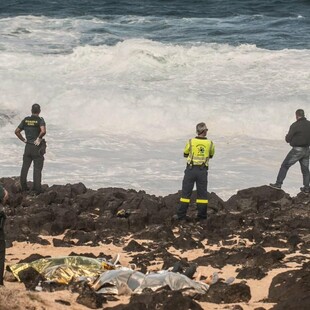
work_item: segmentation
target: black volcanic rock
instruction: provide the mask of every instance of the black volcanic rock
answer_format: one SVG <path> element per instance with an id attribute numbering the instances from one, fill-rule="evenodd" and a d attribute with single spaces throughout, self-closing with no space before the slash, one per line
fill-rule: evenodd
<path id="1" fill-rule="evenodd" d="M 290 196 L 281 190 L 276 190 L 268 186 L 260 186 L 262 187 L 251 188 L 247 189 L 239 190 L 236 195 L 232 196 L 226 203 L 231 210 L 240 211 L 251 210 L 257 212 L 263 209 L 275 207 L 279 205 L 290 204 L 291 200 Z"/>
<path id="2" fill-rule="evenodd" d="M 251 298 L 250 286 L 242 283 L 238 283 L 229 285 L 222 282 L 218 282 L 212 285 L 211 285 L 209 289 L 206 293 L 202 295 L 198 295 L 194 298 L 198 300 L 198 301 L 207 302 L 218 303 L 216 304 L 227 303 L 248 302 Z"/>
<path id="3" fill-rule="evenodd" d="M 268 299 L 270 302 L 277 303 L 272 309 L 275 310 L 285 309 L 290 310 L 297 309 L 303 310 L 310 309 L 310 262 L 306 262 L 308 263 L 304 263 L 301 269 L 289 271 L 279 274 L 273 278 L 272 282 L 269 289 Z"/>
<path id="4" fill-rule="evenodd" d="M 97 246 L 99 243 L 100 239 L 98 235 L 97 235 L 95 231 L 87 232 L 81 229 L 82 230 L 68 230 L 65 235 L 63 239 L 63 241 L 70 244 L 81 245 L 86 245 Z M 72 239 L 78 239 L 74 241 Z"/>
<path id="5" fill-rule="evenodd" d="M 97 309 L 102 308 L 103 303 L 104 303 L 107 301 L 105 297 L 101 294 L 98 294 L 89 287 L 90 286 L 84 285 L 82 291 L 77 298 L 77 303 L 78 303 L 92 309 Z"/>
<path id="6" fill-rule="evenodd" d="M 172 242 L 178 248 L 183 250 L 201 247 L 201 241 L 207 239 L 209 245 L 216 244 L 223 240 L 227 240 L 237 235 L 265 246 L 277 246 L 294 252 L 299 245 L 305 253 L 310 246 L 310 242 L 305 242 L 306 230 L 310 228 L 309 213 L 309 198 L 301 193 L 292 199 L 289 195 L 282 191 L 275 190 L 267 186 L 245 189 L 240 191 L 225 202 L 214 193 L 209 194 L 210 202 L 218 212 L 208 211 L 208 217 L 207 224 L 203 229 L 194 224 L 182 228 L 184 235 L 175 238 L 172 230 L 174 226 L 171 221 L 179 201 L 180 193 L 159 197 L 147 194 L 143 191 L 127 190 L 119 188 L 107 188 L 95 190 L 87 189 L 82 183 L 61 185 L 45 186 L 45 192 L 36 197 L 32 197 L 20 192 L 17 178 L 1 178 L 0 180 L 11 194 L 9 205 L 5 209 L 8 216 L 6 223 L 7 240 L 9 245 L 12 241 L 22 241 L 39 242 L 35 235 L 49 235 L 56 236 L 66 232 L 66 242 L 71 242 L 69 236 L 78 231 L 85 232 L 78 237 L 78 245 L 89 244 L 95 246 L 100 242 L 107 243 L 120 241 L 121 237 L 135 232 L 136 238 L 158 241 Z M 121 210 L 128 211 L 129 218 L 119 218 L 116 213 Z M 192 204 L 188 215 L 196 217 L 196 207 Z"/>
<path id="7" fill-rule="evenodd" d="M 198 264 L 196 265 L 206 266 L 210 265 L 215 268 L 222 268 L 228 264 L 236 265 L 243 264 L 249 264 L 252 260 L 253 265 L 255 260 L 265 254 L 265 250 L 261 247 L 254 246 L 249 248 L 245 247 L 227 249 L 229 248 L 221 248 L 220 250 L 212 252 L 207 252 L 205 256 L 200 257 L 192 261 Z"/>
<path id="8" fill-rule="evenodd" d="M 96 190 L 87 189 L 83 183 L 50 186 L 44 185 L 44 193 L 34 197 L 20 191 L 19 178 L 1 178 L 0 183 L 7 188 L 11 196 L 8 205 L 4 207 L 7 217 L 5 227 L 7 244 L 12 245 L 14 241 L 25 241 L 33 243 L 49 244 L 43 236 L 54 236 L 53 242 L 54 246 L 89 245 L 89 257 L 92 257 L 92 246 L 100 246 L 101 243 L 117 245 L 130 252 L 131 260 L 143 272 L 147 272 L 149 266 L 163 262 L 162 269 L 167 269 L 181 263 L 182 271 L 193 266 L 210 266 L 220 269 L 227 265 L 239 266 L 237 279 L 262 279 L 270 269 L 285 267 L 284 262 L 304 263 L 303 268 L 278 275 L 274 278 L 269 290 L 269 301 L 277 304 L 274 309 L 309 309 L 309 271 L 308 254 L 310 250 L 309 225 L 310 196 L 301 193 L 292 199 L 287 193 L 264 186 L 240 190 L 225 202 L 214 193 L 209 194 L 208 218 L 205 226 L 193 221 L 184 225 L 179 225 L 171 220 L 179 203 L 180 192 L 163 197 L 148 195 L 143 191 L 127 190 L 120 188 L 103 188 Z M 145 292 L 141 295 L 133 297 L 128 305 L 119 305 L 113 309 L 184 309 L 201 309 L 190 297 L 164 289 L 157 292 Z M 248 302 L 252 296 L 249 287 L 243 283 L 235 283 L 231 285 L 219 281 L 211 286 L 207 294 L 195 296 L 200 301 L 223 303 Z M 77 291 L 80 295 L 79 301 L 89 307 L 102 307 L 102 300 L 81 284 Z M 204 249 L 203 255 L 191 261 L 172 252 L 172 247 L 183 253 L 196 248 Z M 29 289 L 33 289 L 39 280 L 38 276 L 33 270 L 29 270 L 22 276 Z M 196 217 L 195 193 L 194 191 L 188 214 L 192 219 Z M 49 284 L 45 289 L 50 291 L 67 288 Z M 128 217 L 121 217 L 117 215 L 119 211 L 127 212 Z M 266 247 L 275 247 L 279 250 L 266 251 Z M 134 239 L 126 247 L 128 236 Z M 211 245 L 219 246 L 219 250 L 213 251 Z M 297 256 L 284 256 L 299 251 Z M 134 240 L 145 240 L 141 245 Z M 56 237 L 64 233 L 64 237 Z M 145 302 L 150 303 L 147 308 Z"/>
<path id="9" fill-rule="evenodd" d="M 166 225 L 151 225 L 147 227 L 142 231 L 138 232 L 133 235 L 133 238 L 138 239 L 147 239 L 157 241 L 171 241 L 175 239 L 175 237 L 172 231 L 171 227 L 170 227 Z"/>
<path id="10" fill-rule="evenodd" d="M 302 263 L 310 249 L 309 231 L 310 227 L 309 215 L 310 205 L 310 196 L 301 193 L 292 199 L 287 193 L 264 186 L 240 190 L 225 202 L 214 193 L 209 194 L 210 206 L 206 225 L 192 222 L 185 225 L 177 225 L 171 221 L 179 202 L 180 192 L 163 197 L 148 195 L 143 191 L 127 190 L 120 188 L 103 188 L 96 190 L 87 189 L 83 183 L 60 185 L 44 186 L 44 193 L 34 197 L 20 191 L 19 178 L 1 178 L 0 181 L 10 193 L 10 201 L 4 209 L 7 215 L 5 227 L 7 244 L 11 246 L 13 241 L 25 241 L 35 243 L 48 244 L 44 236 L 58 236 L 65 233 L 64 239 L 54 238 L 54 246 L 84 245 L 97 246 L 101 243 L 124 246 L 126 237 L 133 234 L 133 239 L 152 240 L 141 245 L 134 243 L 128 244 L 127 251 L 147 252 L 132 255 L 132 260 L 141 270 L 146 271 L 148 266 L 159 260 L 164 261 L 164 268 L 172 267 L 179 259 L 166 250 L 173 247 L 182 252 L 207 246 L 204 255 L 191 262 L 200 266 L 211 266 L 221 268 L 228 264 L 241 266 L 241 278 L 260 278 L 271 269 L 283 266 L 283 260 L 286 254 L 299 251 L 298 263 Z M 192 218 L 196 217 L 196 205 L 192 202 L 188 214 Z M 118 217 L 117 213 L 123 209 L 129 216 L 125 218 Z M 276 247 L 282 250 L 265 252 L 264 247 Z M 220 250 L 214 251 L 209 250 L 212 245 L 221 246 Z M 248 241 L 253 243 L 252 247 L 247 247 Z M 195 200 L 195 191 L 191 200 Z"/>
<path id="11" fill-rule="evenodd" d="M 179 237 L 175 238 L 174 242 L 173 240 L 173 245 L 176 249 L 180 249 L 183 251 L 193 249 L 203 248 L 204 247 L 201 242 L 197 241 L 193 239 L 190 233 L 182 231 Z"/>
<path id="12" fill-rule="evenodd" d="M 44 280 L 44 279 L 40 274 L 40 273 L 33 268 L 31 267 L 28 268 L 23 270 L 21 270 L 18 274 L 19 278 L 22 283 L 24 283 L 25 286 L 27 290 L 35 290 L 35 289 L 39 282 Z"/>
<path id="13" fill-rule="evenodd" d="M 103 309 L 107 310 L 149 310 L 145 304 L 140 302 L 141 303 L 135 302 L 137 303 L 124 304 L 126 305 L 122 304 L 112 307 L 107 307 Z"/>
<path id="14" fill-rule="evenodd" d="M 162 291 L 160 292 L 150 292 L 132 296 L 128 305 L 117 305 L 119 306 L 104 308 L 109 310 L 142 310 L 146 309 L 151 310 L 166 310 L 170 309 L 185 310 L 204 310 L 198 303 L 194 301 L 188 296 L 183 296 L 181 292 L 177 291 Z"/>
<path id="15" fill-rule="evenodd" d="M 245 267 L 247 268 L 243 268 L 237 275 L 236 278 L 241 279 L 257 279 L 259 280 L 263 278 L 267 275 L 260 267 Z"/>
<path id="16" fill-rule="evenodd" d="M 123 248 L 125 251 L 130 252 L 144 252 L 146 249 L 144 247 L 134 240 L 131 240 L 128 244 L 128 245 Z"/>
<path id="17" fill-rule="evenodd" d="M 56 247 L 72 247 L 74 244 L 75 243 L 71 243 L 65 242 L 62 240 L 55 238 L 53 238 L 52 243 L 53 241 L 53 246 Z"/>
<path id="18" fill-rule="evenodd" d="M 50 257 L 51 256 L 43 256 L 39 254 L 31 254 L 31 255 L 19 261 L 18 263 L 30 263 L 36 260 L 37 260 Z"/>

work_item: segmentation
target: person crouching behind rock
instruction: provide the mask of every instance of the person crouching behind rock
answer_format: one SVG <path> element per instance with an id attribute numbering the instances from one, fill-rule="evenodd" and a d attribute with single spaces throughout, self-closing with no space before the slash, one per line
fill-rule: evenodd
<path id="1" fill-rule="evenodd" d="M 8 192 L 4 189 L 2 185 L 0 185 L 0 285 L 3 285 L 4 264 L 5 262 L 5 242 L 4 225 L 6 217 L 4 211 L 2 210 L 2 206 L 5 205 L 8 198 Z"/>

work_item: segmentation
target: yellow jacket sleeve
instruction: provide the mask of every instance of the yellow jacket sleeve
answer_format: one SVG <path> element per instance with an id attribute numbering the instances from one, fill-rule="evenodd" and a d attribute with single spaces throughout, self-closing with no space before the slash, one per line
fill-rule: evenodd
<path id="1" fill-rule="evenodd" d="M 190 151 L 190 140 L 189 140 L 186 145 L 184 149 L 184 157 L 186 157 L 186 159 L 189 155 Z"/>
<path id="2" fill-rule="evenodd" d="M 211 142 L 211 147 L 209 155 L 210 159 L 211 158 L 214 156 L 215 152 L 215 147 L 213 142 Z"/>

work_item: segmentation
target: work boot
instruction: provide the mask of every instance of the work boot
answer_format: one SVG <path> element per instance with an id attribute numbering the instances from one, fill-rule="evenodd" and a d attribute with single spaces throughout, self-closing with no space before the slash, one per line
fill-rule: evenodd
<path id="1" fill-rule="evenodd" d="M 178 215 L 173 215 L 172 220 L 174 221 L 172 222 L 181 223 L 187 223 L 191 221 L 190 217 L 186 216 L 183 218 L 179 218 Z"/>
<path id="2" fill-rule="evenodd" d="M 196 217 L 195 220 L 196 223 L 199 224 L 206 224 L 207 222 L 207 218 Z"/>
<path id="3" fill-rule="evenodd" d="M 31 196 L 35 197 L 43 193 L 43 190 L 37 190 L 39 191 L 35 190 L 32 190 L 28 192 L 28 195 Z"/>
<path id="4" fill-rule="evenodd" d="M 308 187 L 301 187 L 300 190 L 302 192 L 308 194 L 310 193 L 310 188 Z"/>
<path id="5" fill-rule="evenodd" d="M 269 186 L 275 189 L 281 190 L 281 184 L 277 183 L 270 183 Z"/>
<path id="6" fill-rule="evenodd" d="M 176 214 L 172 216 L 172 220 L 175 221 L 179 220 L 178 219 L 178 216 Z"/>

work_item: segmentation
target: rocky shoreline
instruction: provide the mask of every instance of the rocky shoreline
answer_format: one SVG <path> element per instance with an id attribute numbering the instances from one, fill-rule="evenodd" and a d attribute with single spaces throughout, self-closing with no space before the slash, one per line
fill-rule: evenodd
<path id="1" fill-rule="evenodd" d="M 44 192 L 36 197 L 20 192 L 18 178 L 1 178 L 0 181 L 10 193 L 10 202 L 5 208 L 7 219 L 5 228 L 6 232 L 7 248 L 12 247 L 14 242 L 22 242 L 72 248 L 73 253 L 76 246 L 88 246 L 91 254 L 92 249 L 103 244 L 111 244 L 122 247 L 124 251 L 130 254 L 132 263 L 136 265 L 139 271 L 146 273 L 156 261 L 162 261 L 162 270 L 173 266 L 178 262 L 185 268 L 192 265 L 199 266 L 210 266 L 220 270 L 226 266 L 230 265 L 235 267 L 236 281 L 229 285 L 220 280 L 214 283 L 205 294 L 188 294 L 183 291 L 162 290 L 158 292 L 147 292 L 137 295 L 132 295 L 128 304 L 121 304 L 103 309 L 203 309 L 201 304 L 208 302 L 226 306 L 230 309 L 242 309 L 251 299 L 251 288 L 246 281 L 264 279 L 271 270 L 284 268 L 289 264 L 295 264 L 296 268 L 278 274 L 271 282 L 268 295 L 262 303 L 272 303 L 273 306 L 260 307 L 256 309 L 310 309 L 310 196 L 303 193 L 293 197 L 283 191 L 264 186 L 240 190 L 225 202 L 214 193 L 210 193 L 208 215 L 206 224 L 191 222 L 180 224 L 172 220 L 180 197 L 179 193 L 161 197 L 147 194 L 143 191 L 127 190 L 120 188 L 87 189 L 83 183 L 60 185 L 44 186 Z M 190 260 L 186 258 L 186 252 L 198 249 L 202 254 Z M 195 218 L 195 206 L 191 205 L 188 216 Z M 182 259 L 172 253 L 171 248 L 183 253 Z M 45 236 L 52 236 L 51 242 L 46 240 Z M 125 244 L 124 240 L 130 236 L 130 241 Z M 107 253 L 100 253 L 108 258 Z M 239 303 L 238 307 L 233 303 Z"/>

